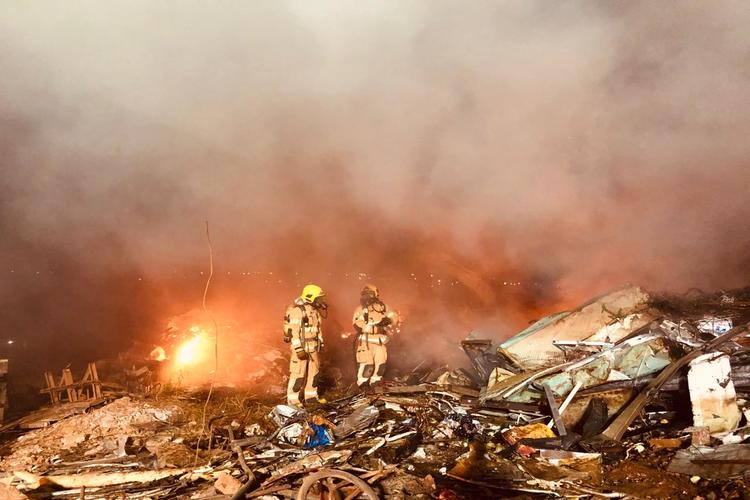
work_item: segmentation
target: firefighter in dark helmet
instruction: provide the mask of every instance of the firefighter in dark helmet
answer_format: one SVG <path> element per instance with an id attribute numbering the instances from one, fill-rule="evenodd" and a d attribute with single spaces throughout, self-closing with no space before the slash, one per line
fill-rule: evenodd
<path id="1" fill-rule="evenodd" d="M 386 368 L 387 356 L 387 344 L 391 336 L 398 326 L 399 320 L 398 313 L 392 310 L 381 300 L 378 288 L 373 285 L 365 285 L 360 294 L 360 304 L 356 309 L 353 316 L 353 325 L 357 333 L 356 346 L 356 360 L 358 365 L 357 378 L 357 383 L 360 388 L 379 384 L 382 380 Z"/>

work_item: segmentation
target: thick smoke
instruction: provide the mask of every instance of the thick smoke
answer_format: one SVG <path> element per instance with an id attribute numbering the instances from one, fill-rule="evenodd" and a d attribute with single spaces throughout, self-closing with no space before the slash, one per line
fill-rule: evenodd
<path id="1" fill-rule="evenodd" d="M 219 275 L 211 299 L 274 326 L 300 283 L 318 281 L 330 290 L 344 329 L 364 272 L 381 286 L 393 304 L 404 310 L 421 344 L 428 333 L 442 349 L 473 328 L 488 328 L 505 336 L 537 316 L 628 281 L 657 289 L 714 288 L 744 286 L 750 277 L 749 188 L 750 10 L 744 2 L 619 3 L 532 1 L 488 2 L 129 2 L 4 2 L 0 8 L 0 312 L 8 338 L 25 340 L 27 349 L 2 354 L 48 363 L 85 359 L 147 340 L 165 317 L 199 306 L 205 257 L 202 221 L 211 221 Z M 251 285 L 245 271 L 267 276 Z"/>

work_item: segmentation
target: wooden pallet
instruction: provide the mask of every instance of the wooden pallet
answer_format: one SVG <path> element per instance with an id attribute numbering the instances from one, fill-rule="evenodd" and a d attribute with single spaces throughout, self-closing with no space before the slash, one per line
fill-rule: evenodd
<path id="1" fill-rule="evenodd" d="M 72 402 L 101 399 L 102 395 L 101 383 L 99 379 L 97 369 L 95 363 L 88 363 L 86 370 L 81 379 L 77 382 L 74 381 L 71 370 L 67 367 L 63 369 L 59 380 L 49 371 L 44 373 L 46 388 L 39 392 L 49 394 L 53 406 L 65 402 Z"/>

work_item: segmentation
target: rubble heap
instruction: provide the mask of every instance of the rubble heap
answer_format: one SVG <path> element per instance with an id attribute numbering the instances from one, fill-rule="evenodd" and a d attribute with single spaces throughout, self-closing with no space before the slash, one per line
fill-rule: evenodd
<path id="1" fill-rule="evenodd" d="M 82 457 L 94 458 L 113 455 L 119 457 L 127 455 L 126 449 L 133 446 L 134 440 L 158 441 L 164 435 L 164 429 L 168 429 L 178 422 L 181 411 L 179 407 L 174 405 L 158 407 L 144 402 L 125 397 L 87 413 L 73 416 L 49 427 L 38 429 L 22 435 L 11 446 L 11 453 L 3 458 L 0 464 L 3 470 L 24 470 L 45 472 L 57 464 L 64 464 L 66 460 Z"/>
<path id="2" fill-rule="evenodd" d="M 462 344 L 475 370 L 432 370 L 422 366 L 368 393 L 347 394 L 319 407 L 300 409 L 230 392 L 217 395 L 202 420 L 204 395 L 179 394 L 146 401 L 132 397 L 121 398 L 22 435 L 10 444 L 2 463 L 6 485 L 35 498 L 307 498 L 309 494 L 340 498 L 540 498 L 568 496 L 598 498 L 743 498 L 750 494 L 744 483 L 750 461 L 750 338 L 750 292 L 710 294 L 693 292 L 683 297 L 653 297 L 637 287 L 627 287 L 596 298 L 578 308 L 544 318 L 517 335 L 502 342 L 470 335 Z"/>

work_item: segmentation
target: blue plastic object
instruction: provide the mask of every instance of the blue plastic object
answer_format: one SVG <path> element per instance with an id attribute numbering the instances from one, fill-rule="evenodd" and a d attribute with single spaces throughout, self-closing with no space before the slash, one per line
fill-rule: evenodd
<path id="1" fill-rule="evenodd" d="M 310 424 L 310 428 L 312 429 L 313 433 L 307 440 L 304 445 L 304 449 L 309 449 L 318 447 L 322 446 L 326 446 L 331 444 L 331 436 L 328 430 L 325 426 L 313 424 Z"/>

